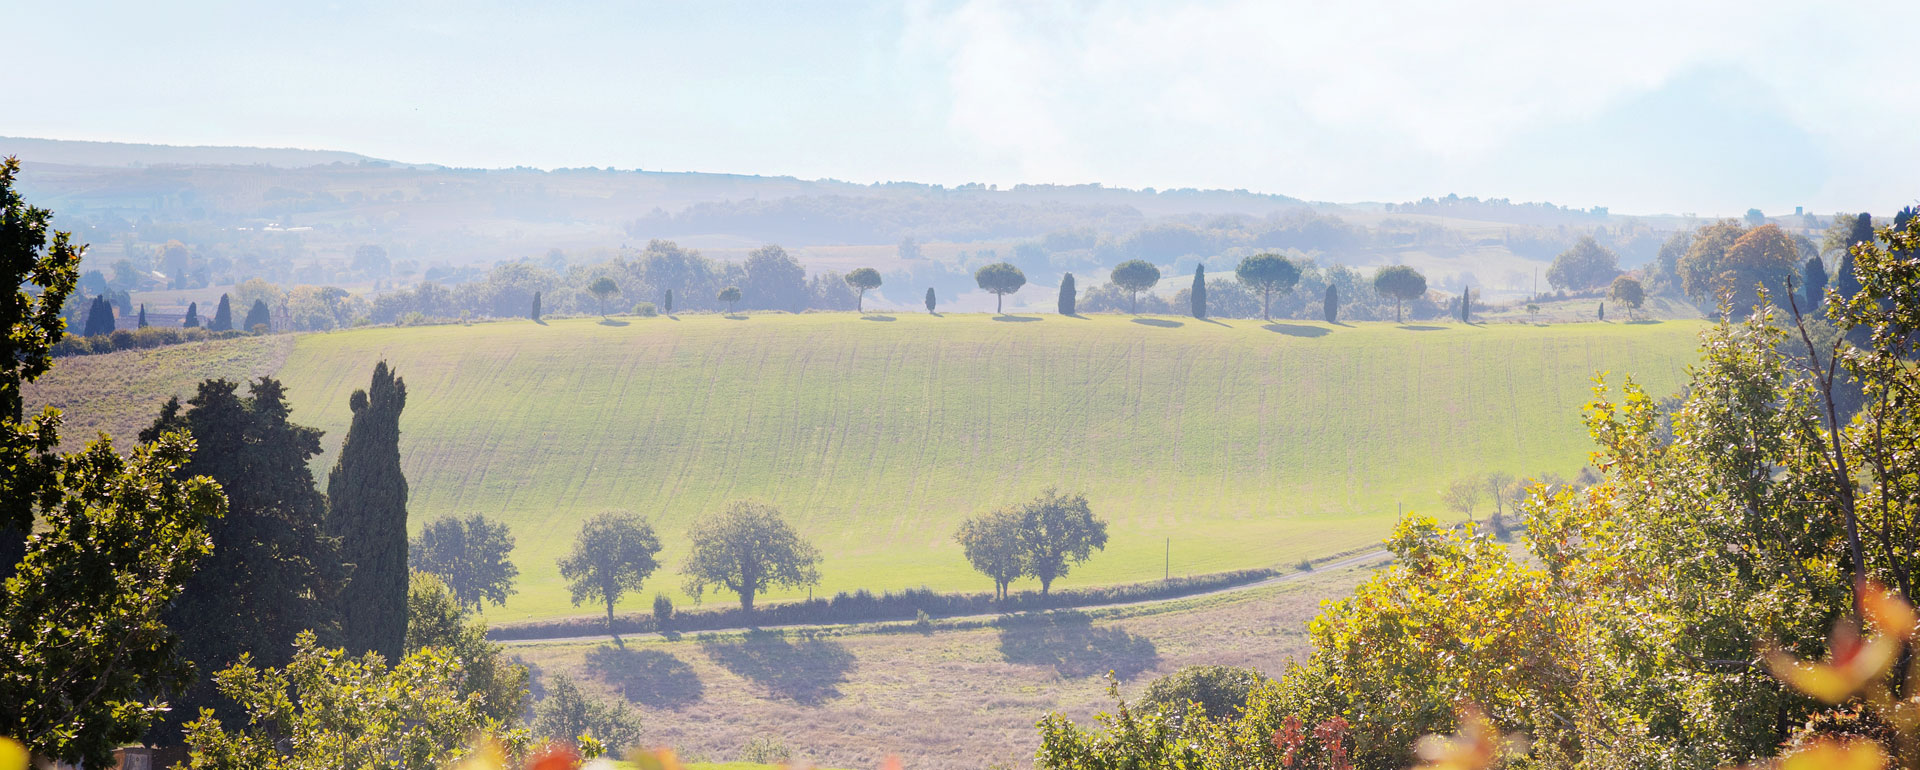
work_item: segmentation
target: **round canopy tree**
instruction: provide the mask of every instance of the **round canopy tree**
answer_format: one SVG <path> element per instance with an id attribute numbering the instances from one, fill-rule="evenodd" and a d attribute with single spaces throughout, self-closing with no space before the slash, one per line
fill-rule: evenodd
<path id="1" fill-rule="evenodd" d="M 1290 291 L 1297 283 L 1301 274 L 1299 267 L 1281 255 L 1270 253 L 1261 253 L 1244 258 L 1236 269 L 1236 277 L 1241 283 L 1262 293 L 1263 319 L 1270 320 L 1270 300 L 1273 293 Z"/>
<path id="2" fill-rule="evenodd" d="M 1124 262 L 1116 266 L 1111 273 L 1111 282 L 1130 292 L 1131 312 L 1137 312 L 1137 293 L 1151 289 L 1156 285 L 1161 276 L 1159 269 L 1147 261 L 1135 259 Z"/>
<path id="3" fill-rule="evenodd" d="M 720 291 L 717 295 L 717 300 L 728 304 L 728 314 L 733 313 L 734 306 L 742 297 L 742 293 L 739 287 L 735 286 L 728 286 Z"/>
<path id="4" fill-rule="evenodd" d="M 981 289 L 996 295 L 996 313 L 1002 313 L 1002 301 L 1004 296 L 1018 291 L 1026 282 L 1026 278 L 1020 269 L 1010 263 L 1000 262 L 981 267 L 976 273 L 976 282 Z"/>
<path id="5" fill-rule="evenodd" d="M 779 510 L 769 505 L 746 501 L 736 501 L 720 514 L 696 523 L 689 533 L 692 549 L 683 566 L 687 591 L 697 597 L 710 587 L 720 588 L 737 594 L 743 612 L 750 615 L 757 595 L 775 584 L 796 587 L 815 585 L 819 579 L 820 553 L 792 529 Z"/>
<path id="6" fill-rule="evenodd" d="M 602 276 L 590 284 L 588 289 L 596 298 L 601 314 L 605 317 L 605 303 L 608 298 L 619 294 L 619 289 L 615 281 L 611 277 Z"/>
<path id="7" fill-rule="evenodd" d="M 1547 272 L 1547 278 L 1552 285 L 1563 290 L 1580 291 L 1595 289 L 1606 285 L 1620 274 L 1617 255 L 1597 242 L 1591 235 L 1581 238 L 1574 246 L 1557 256 Z"/>
<path id="8" fill-rule="evenodd" d="M 604 604 L 609 633 L 613 631 L 614 607 L 626 591 L 639 591 L 644 582 L 658 567 L 657 555 L 661 546 L 652 526 L 639 515 L 624 511 L 608 511 L 595 516 L 584 524 L 570 553 L 559 562 L 562 577 L 567 581 L 573 604 L 596 600 Z"/>
<path id="9" fill-rule="evenodd" d="M 877 288 L 882 285 L 882 277 L 874 268 L 858 268 L 848 273 L 845 277 L 845 282 L 859 292 L 856 307 L 857 312 L 863 312 L 864 295 L 866 291 Z"/>
<path id="10" fill-rule="evenodd" d="M 1625 275 L 1615 278 L 1610 286 L 1608 298 L 1628 308 L 1630 313 L 1637 312 L 1643 304 L 1645 299 L 1645 291 L 1641 282 Z"/>
<path id="11" fill-rule="evenodd" d="M 1427 289 L 1426 277 L 1407 265 L 1395 265 L 1381 268 L 1376 274 L 1374 280 L 1374 289 L 1382 295 L 1393 297 L 1396 304 L 1396 322 L 1402 322 L 1402 303 L 1423 296 Z"/>

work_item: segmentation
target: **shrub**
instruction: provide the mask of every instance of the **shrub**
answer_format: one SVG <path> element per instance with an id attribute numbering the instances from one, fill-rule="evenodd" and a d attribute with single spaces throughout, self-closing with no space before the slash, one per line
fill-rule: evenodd
<path id="1" fill-rule="evenodd" d="M 1189 666 L 1152 681 L 1138 700 L 1142 709 L 1152 709 L 1171 715 L 1184 714 L 1189 702 L 1198 704 L 1209 719 L 1236 719 L 1243 710 L 1251 693 L 1264 681 L 1264 677 L 1254 669 L 1213 665 L 1209 666 Z"/>
<path id="2" fill-rule="evenodd" d="M 654 317 L 658 315 L 658 311 L 656 306 L 653 302 L 643 301 L 635 305 L 632 311 L 633 315 L 644 317 Z"/>
<path id="3" fill-rule="evenodd" d="M 749 740 L 740 750 L 739 761 L 743 762 L 770 765 L 786 765 L 791 757 L 791 751 L 779 738 L 760 736 Z"/>

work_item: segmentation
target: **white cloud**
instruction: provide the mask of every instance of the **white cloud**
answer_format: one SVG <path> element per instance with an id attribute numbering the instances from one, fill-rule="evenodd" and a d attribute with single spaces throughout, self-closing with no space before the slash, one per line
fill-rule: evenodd
<path id="1" fill-rule="evenodd" d="M 1907 63 L 1894 46 L 1872 46 L 1873 30 L 1920 21 L 1920 13 L 1908 4 L 1830 6 L 1712 2 L 1543 3 L 1501 1 L 1464 3 L 1360 2 L 1286 4 L 1236 0 L 1200 4 L 1095 2 L 1064 10 L 1048 4 L 969 0 L 952 6 L 915 9 L 901 50 L 943 64 L 951 99 L 949 126 L 961 142 L 995 167 L 1009 166 L 1025 181 L 1097 181 L 1137 185 L 1241 186 L 1343 199 L 1409 196 L 1484 185 L 1486 194 L 1507 195 L 1521 187 L 1555 193 L 1551 180 L 1524 180 L 1523 159 L 1505 157 L 1509 140 L 1555 126 L 1579 124 L 1693 70 L 1726 67 L 1771 88 L 1781 109 L 1800 129 L 1833 145 L 1837 162 L 1849 162 L 1850 148 L 1874 146 L 1874 157 L 1900 156 L 1895 168 L 1840 169 L 1819 196 L 1864 206 L 1920 172 L 1920 151 L 1908 137 L 1919 113 L 1911 84 L 1893 78 Z M 1901 96 L 1897 102 L 1862 108 L 1870 92 Z M 1559 190 L 1560 200 L 1579 199 L 1581 190 Z M 1701 206 L 1729 204 L 1741 191 Z"/>

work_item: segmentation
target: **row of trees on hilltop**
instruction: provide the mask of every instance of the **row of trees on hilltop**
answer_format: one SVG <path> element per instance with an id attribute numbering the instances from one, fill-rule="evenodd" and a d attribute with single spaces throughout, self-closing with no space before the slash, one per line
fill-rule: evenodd
<path id="1" fill-rule="evenodd" d="M 1439 307 L 1428 295 L 1426 278 L 1411 266 L 1395 265 L 1378 268 L 1369 281 L 1343 265 L 1323 271 L 1310 263 L 1303 264 L 1279 254 L 1263 253 L 1244 258 L 1235 269 L 1235 280 L 1206 280 L 1204 264 L 1196 267 L 1192 287 L 1178 290 L 1170 303 L 1150 293 L 1163 277 L 1158 267 L 1138 259 L 1116 265 L 1110 273 L 1110 282 L 1079 296 L 1072 273 L 1065 274 L 1059 288 L 1057 306 L 1061 314 L 1114 311 L 1139 313 L 1142 293 L 1146 293 L 1148 314 L 1189 314 L 1197 318 L 1272 318 L 1275 298 L 1285 303 L 1283 317 L 1316 318 L 1334 323 L 1343 318 L 1373 320 L 1385 317 L 1385 307 L 1390 304 L 1396 321 L 1404 319 L 1403 308 L 1411 305 L 1417 317 L 1426 317 Z M 983 266 L 975 277 L 980 288 L 1000 298 L 1024 288 L 1026 278 L 1019 268 L 1006 262 Z"/>

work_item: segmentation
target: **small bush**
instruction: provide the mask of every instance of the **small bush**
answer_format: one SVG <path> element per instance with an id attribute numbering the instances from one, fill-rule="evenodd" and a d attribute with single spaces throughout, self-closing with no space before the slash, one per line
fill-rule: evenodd
<path id="1" fill-rule="evenodd" d="M 675 609 L 671 600 L 663 594 L 656 594 L 652 607 L 652 613 L 657 628 L 665 629 L 673 618 Z"/>
<path id="2" fill-rule="evenodd" d="M 654 317 L 659 315 L 655 304 L 649 301 L 644 301 L 635 305 L 632 311 L 633 315 L 644 317 Z"/>
<path id="3" fill-rule="evenodd" d="M 1239 716 L 1251 693 L 1265 678 L 1253 669 L 1217 666 L 1188 666 L 1151 682 L 1138 701 L 1141 707 L 1158 711 L 1172 718 L 1184 714 L 1188 702 L 1197 703 L 1210 719 L 1231 719 Z"/>
<path id="4" fill-rule="evenodd" d="M 1295 566 L 1296 570 L 1302 572 L 1308 572 L 1313 571 L 1314 567 L 1310 559 L 1302 558 Z"/>
<path id="5" fill-rule="evenodd" d="M 791 752 L 781 739 L 763 736 L 751 739 L 740 749 L 739 762 L 773 765 L 786 765 L 791 757 Z"/>

